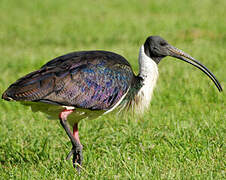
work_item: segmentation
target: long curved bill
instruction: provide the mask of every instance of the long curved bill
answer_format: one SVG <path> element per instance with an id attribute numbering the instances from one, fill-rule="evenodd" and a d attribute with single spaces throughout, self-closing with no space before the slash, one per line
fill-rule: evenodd
<path id="1" fill-rule="evenodd" d="M 214 83 L 217 88 L 218 88 L 219 92 L 223 91 L 223 90 L 219 82 L 214 75 L 208 68 L 203 65 L 198 61 L 192 57 L 181 50 L 170 45 L 168 46 L 169 54 L 169 55 L 176 58 L 184 61 L 194 66 L 204 72 Z"/>

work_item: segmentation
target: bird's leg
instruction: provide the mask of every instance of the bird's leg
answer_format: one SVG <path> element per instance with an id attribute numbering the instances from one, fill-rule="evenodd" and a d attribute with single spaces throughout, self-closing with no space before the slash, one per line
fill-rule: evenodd
<path id="1" fill-rule="evenodd" d="M 60 113 L 59 117 L 61 125 L 62 125 L 71 141 L 73 147 L 72 148 L 72 149 L 68 155 L 66 159 L 68 160 L 73 154 L 73 166 L 76 167 L 76 168 L 78 172 L 80 171 L 80 167 L 82 164 L 83 157 L 82 154 L 82 146 L 79 139 L 78 132 L 78 125 L 76 124 L 74 125 L 73 130 L 73 135 L 68 125 L 67 120 L 68 115 L 72 113 L 73 111 L 72 109 L 68 110 L 67 108 Z M 78 163 L 79 165 L 77 166 L 74 164 Z"/>
<path id="2" fill-rule="evenodd" d="M 73 135 L 76 140 L 77 140 L 81 147 L 82 149 L 83 147 L 80 141 L 79 137 L 78 124 L 79 123 L 75 123 L 73 127 Z"/>
<path id="3" fill-rule="evenodd" d="M 82 153 L 82 151 L 83 147 L 81 143 L 80 142 L 78 130 L 78 123 L 75 123 L 73 127 L 73 136 L 79 145 L 79 154 L 76 153 L 76 147 L 73 146 L 73 147 L 70 153 L 68 154 L 67 159 L 68 160 L 73 153 L 73 165 L 75 168 L 75 162 L 77 162 L 81 167 L 83 158 Z"/>

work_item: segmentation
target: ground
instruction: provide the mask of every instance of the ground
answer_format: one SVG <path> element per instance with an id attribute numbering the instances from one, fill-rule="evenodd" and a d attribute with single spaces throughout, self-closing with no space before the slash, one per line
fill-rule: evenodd
<path id="1" fill-rule="evenodd" d="M 64 160 L 71 147 L 69 139 L 57 120 L 49 120 L 43 114 L 33 113 L 27 108 L 17 103 L 0 100 L 0 179 L 153 179 L 225 179 L 225 116 L 225 92 L 219 93 L 213 83 L 202 72 L 187 64 L 172 58 L 165 58 L 159 65 L 159 71 L 160 75 L 150 108 L 141 119 L 131 117 L 121 118 L 108 115 L 92 121 L 84 121 L 79 124 L 80 136 L 84 149 L 84 161 L 82 173 L 78 176 L 72 166 L 72 162 Z M 36 0 L 32 1 L 20 0 L 21 1 L 0 0 L 0 47 L 1 59 L 0 94 L 18 78 L 38 68 L 48 61 L 55 57 L 72 51 L 97 49 L 113 51 L 126 57 L 133 67 L 134 71 L 138 73 L 138 66 L 137 59 L 139 47 L 148 35 L 159 35 L 166 39 L 171 44 L 187 52 L 207 66 L 216 76 L 224 88 L 226 79 L 225 72 L 226 63 L 225 59 L 226 35 L 225 13 L 226 1 L 221 0 L 185 1 L 178 0 L 138 1 L 133 0 L 97 1 L 80 0 L 74 1 L 65 0 L 45 1 Z"/>

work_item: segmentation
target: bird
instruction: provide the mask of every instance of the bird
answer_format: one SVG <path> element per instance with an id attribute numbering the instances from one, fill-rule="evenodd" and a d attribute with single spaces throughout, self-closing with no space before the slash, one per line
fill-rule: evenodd
<path id="1" fill-rule="evenodd" d="M 148 108 L 151 100 L 152 94 L 158 78 L 158 65 L 163 58 L 170 56 L 183 61 L 192 65 L 204 72 L 213 82 L 220 92 L 223 90 L 221 84 L 210 70 L 190 55 L 171 45 L 165 40 L 159 36 L 148 36 L 143 45 L 140 47 L 138 59 L 139 65 L 139 74 L 135 74 L 129 62 L 122 56 L 113 52 L 97 50 L 89 51 L 79 51 L 70 53 L 51 60 L 44 65 L 39 69 L 28 74 L 22 77 L 8 87 L 2 95 L 2 99 L 9 101 L 18 101 L 24 105 L 31 107 L 32 111 L 40 111 L 44 113 L 50 118 L 59 118 L 60 123 L 66 132 L 72 144 L 72 148 L 66 159 L 72 158 L 73 166 L 79 173 L 82 167 L 83 158 L 82 151 L 83 147 L 79 138 L 78 123 L 83 119 L 94 119 L 110 112 L 131 111 L 142 115 Z"/>

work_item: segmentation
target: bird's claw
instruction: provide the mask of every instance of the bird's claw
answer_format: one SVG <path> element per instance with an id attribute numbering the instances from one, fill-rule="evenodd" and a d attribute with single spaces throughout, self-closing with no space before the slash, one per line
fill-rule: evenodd
<path id="1" fill-rule="evenodd" d="M 80 168 L 82 165 L 83 156 L 82 153 L 82 149 L 79 145 L 79 147 L 73 146 L 72 150 L 71 150 L 67 156 L 66 160 L 69 160 L 73 154 L 73 158 L 72 160 L 74 169 L 75 167 L 77 171 L 80 172 Z"/>

